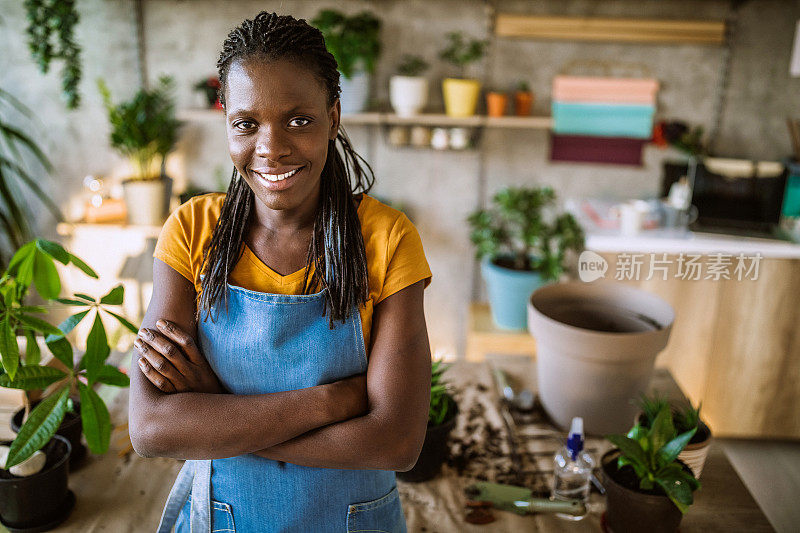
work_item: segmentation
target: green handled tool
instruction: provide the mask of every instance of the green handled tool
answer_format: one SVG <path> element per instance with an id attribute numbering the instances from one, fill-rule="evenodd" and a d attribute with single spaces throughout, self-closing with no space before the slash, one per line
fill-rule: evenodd
<path id="1" fill-rule="evenodd" d="M 471 500 L 490 501 L 496 509 L 510 511 L 522 515 L 533 513 L 561 513 L 579 516 L 585 514 L 586 510 L 584 502 L 580 500 L 559 501 L 546 498 L 533 498 L 531 490 L 523 487 L 480 481 L 469 486 L 464 490 Z"/>

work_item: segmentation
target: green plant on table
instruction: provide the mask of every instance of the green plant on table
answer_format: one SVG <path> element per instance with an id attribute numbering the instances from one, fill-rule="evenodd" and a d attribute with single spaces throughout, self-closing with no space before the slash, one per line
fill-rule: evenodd
<path id="1" fill-rule="evenodd" d="M 402 58 L 402 60 L 397 69 L 399 75 L 413 77 L 419 76 L 429 68 L 429 63 L 419 56 L 406 54 Z"/>
<path id="2" fill-rule="evenodd" d="M 30 221 L 35 220 L 33 207 L 22 199 L 28 194 L 32 194 L 49 210 L 57 221 L 63 221 L 63 216 L 58 207 L 49 197 L 41 187 L 42 178 L 41 173 L 48 174 L 52 171 L 52 165 L 44 153 L 34 140 L 29 128 L 34 122 L 34 116 L 30 109 L 12 95 L 0 88 L 0 169 L 0 269 L 5 268 L 14 251 L 34 237 Z M 28 128 L 19 128 L 12 124 L 12 116 L 16 114 L 27 124 Z M 30 165 L 30 158 L 36 165 Z M 33 171 L 34 166 L 40 170 Z"/>
<path id="3" fill-rule="evenodd" d="M 469 64 L 479 60 L 484 56 L 486 47 L 488 44 L 488 40 L 466 39 L 461 31 L 447 33 L 446 36 L 448 43 L 446 47 L 440 51 L 439 56 L 442 59 L 450 63 L 459 69 L 461 78 L 466 77 L 465 72 L 466 68 Z"/>
<path id="4" fill-rule="evenodd" d="M 668 496 L 683 514 L 693 502 L 693 491 L 700 487 L 699 481 L 681 464 L 677 462 L 677 457 L 696 432 L 696 428 L 679 434 L 675 431 L 669 406 L 662 404 L 653 422 L 652 427 L 648 428 L 637 423 L 626 435 L 607 435 L 607 439 L 620 450 L 621 454 L 617 462 L 617 468 L 631 467 L 639 481 L 639 488 L 645 490 L 653 490 L 658 487 Z"/>
<path id="5" fill-rule="evenodd" d="M 177 141 L 179 129 L 183 123 L 176 119 L 174 102 L 171 94 L 175 85 L 170 76 L 161 76 L 157 87 L 153 89 L 140 88 L 130 100 L 113 105 L 110 91 L 103 79 L 98 79 L 97 84 L 107 111 L 111 127 L 110 144 L 122 155 L 130 159 L 138 173 L 132 179 L 144 180 L 161 178 L 165 172 L 166 155 L 174 148 Z"/>
<path id="6" fill-rule="evenodd" d="M 471 228 L 470 239 L 476 246 L 477 259 L 487 257 L 501 266 L 519 270 L 539 272 L 544 280 L 557 280 L 565 268 L 567 250 L 579 252 L 583 249 L 585 241 L 584 231 L 572 215 L 568 213 L 557 214 L 552 211 L 557 198 L 551 187 L 533 188 L 522 188 L 508 187 L 500 190 L 494 195 L 492 208 L 476 210 L 467 218 Z"/>
<path id="7" fill-rule="evenodd" d="M 431 384 L 431 397 L 429 411 L 429 425 L 434 426 L 440 425 L 451 416 L 455 406 L 452 396 L 448 393 L 447 384 L 443 380 L 441 375 L 451 366 L 438 360 L 432 363 Z"/>
<path id="8" fill-rule="evenodd" d="M 62 93 L 66 101 L 68 109 L 76 109 L 80 104 L 80 96 L 78 89 L 82 72 L 80 55 L 81 49 L 74 39 L 74 30 L 79 21 L 79 15 L 75 6 L 76 0 L 25 0 L 24 4 L 27 14 L 28 24 L 26 31 L 28 38 L 28 46 L 32 56 L 43 73 L 47 73 L 53 59 L 64 59 L 64 65 L 61 73 Z"/>
<path id="9" fill-rule="evenodd" d="M 382 49 L 380 39 L 381 21 L 370 12 L 364 11 L 352 16 L 348 16 L 339 11 L 330 9 L 324 9 L 310 22 L 323 33 L 327 48 L 337 61 L 339 70 L 345 78 L 351 79 L 361 65 L 365 72 L 372 73 Z"/>
<path id="10" fill-rule="evenodd" d="M 675 428 L 678 433 L 683 433 L 693 429 L 698 428 L 700 421 L 700 414 L 701 404 L 695 409 L 688 401 L 685 405 L 675 406 L 670 404 L 666 397 L 655 394 L 651 396 L 642 395 L 636 403 L 641 410 L 643 416 L 639 423 L 644 427 L 651 428 L 658 414 L 665 406 L 670 410 Z"/>
<path id="11" fill-rule="evenodd" d="M 519 92 L 530 92 L 530 86 L 529 82 L 525 80 L 522 80 L 516 83 L 516 91 Z"/>
<path id="12" fill-rule="evenodd" d="M 45 389 L 42 400 L 30 413 L 12 444 L 5 468 L 21 463 L 46 444 L 57 430 L 66 412 L 72 409 L 71 395 L 79 394 L 83 433 L 92 452 L 101 454 L 108 450 L 111 428 L 110 417 L 104 401 L 93 389 L 95 382 L 124 388 L 129 385 L 128 376 L 105 362 L 111 351 L 100 313 L 107 313 L 134 334 L 139 328 L 106 307 L 122 305 L 125 290 L 119 285 L 98 300 L 86 294 L 77 293 L 71 298 L 60 298 L 61 284 L 55 262 L 74 265 L 91 277 L 97 278 L 97 274 L 81 260 L 56 243 L 38 239 L 22 246 L 12 258 L 0 281 L 0 387 L 27 390 Z M 42 299 L 85 309 L 68 318 L 57 327 L 35 315 L 48 312 L 45 307 L 26 305 L 25 301 L 32 285 Z M 73 347 L 65 336 L 93 311 L 93 324 L 86 340 L 86 350 L 78 363 L 74 363 Z M 44 334 L 47 347 L 68 371 L 41 364 L 41 355 L 36 338 Z M 27 338 L 25 354 L 21 356 L 16 335 L 18 331 Z"/>

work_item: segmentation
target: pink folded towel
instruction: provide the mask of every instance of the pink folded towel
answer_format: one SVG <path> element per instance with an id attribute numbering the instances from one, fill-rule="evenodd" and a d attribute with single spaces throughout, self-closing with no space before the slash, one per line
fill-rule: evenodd
<path id="1" fill-rule="evenodd" d="M 658 80 L 652 79 L 628 78 L 594 77 L 556 76 L 553 81 L 553 90 L 552 99 L 556 101 L 569 102 L 642 104 L 655 105 L 656 96 L 659 86 Z"/>

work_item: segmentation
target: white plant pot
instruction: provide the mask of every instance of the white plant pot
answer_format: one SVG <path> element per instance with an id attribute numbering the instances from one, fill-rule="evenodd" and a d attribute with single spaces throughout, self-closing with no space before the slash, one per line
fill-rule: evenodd
<path id="1" fill-rule="evenodd" d="M 614 282 L 597 281 L 592 283 L 576 282 L 552 284 L 541 287 L 532 294 L 528 306 L 528 326 L 537 343 L 536 365 L 539 397 L 549 416 L 562 428 L 568 428 L 573 417 L 582 416 L 586 432 L 597 435 L 626 433 L 638 411 L 633 401 L 646 391 L 652 376 L 656 355 L 666 346 L 675 317 L 673 308 L 658 296 Z"/>
<path id="2" fill-rule="evenodd" d="M 370 74 L 364 71 L 356 71 L 350 80 L 343 75 L 340 76 L 341 94 L 340 98 L 341 114 L 351 114 L 363 112 L 367 107 L 369 96 Z"/>
<path id="3" fill-rule="evenodd" d="M 428 101 L 428 80 L 423 77 L 419 77 L 401 76 L 397 75 L 390 78 L 390 103 L 395 112 L 399 116 L 406 117 L 415 115 L 421 113 Z"/>
<path id="4" fill-rule="evenodd" d="M 167 177 L 156 180 L 128 180 L 122 183 L 127 211 L 128 223 L 135 225 L 152 225 L 159 226 L 163 224 L 168 213 L 172 187 L 172 179 Z"/>

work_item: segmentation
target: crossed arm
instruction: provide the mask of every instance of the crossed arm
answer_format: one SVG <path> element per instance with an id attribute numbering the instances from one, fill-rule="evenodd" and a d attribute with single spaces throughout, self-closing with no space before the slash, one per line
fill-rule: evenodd
<path id="1" fill-rule="evenodd" d="M 424 440 L 430 397 L 430 354 L 422 304 L 423 281 L 416 283 L 383 300 L 374 308 L 372 342 L 367 373 L 324 385 L 277 393 L 247 396 L 226 393 L 196 346 L 196 325 L 194 321 L 195 290 L 192 284 L 163 262 L 155 260 L 153 297 L 144 319 L 131 371 L 130 429 L 132 442 L 138 454 L 146 456 L 166 456 L 185 459 L 211 459 L 253 453 L 272 459 L 313 467 L 332 468 L 407 470 L 415 463 Z M 166 327 L 156 326 L 159 319 L 166 321 Z"/>

